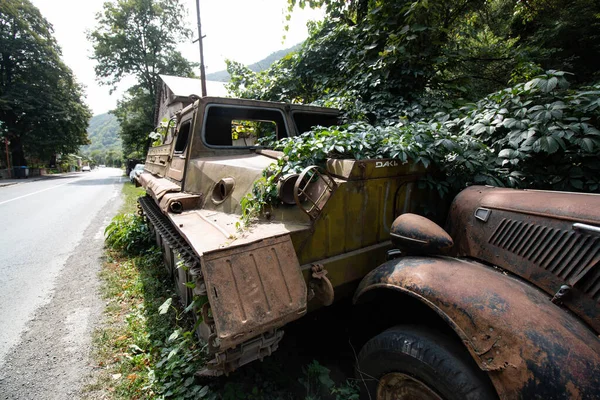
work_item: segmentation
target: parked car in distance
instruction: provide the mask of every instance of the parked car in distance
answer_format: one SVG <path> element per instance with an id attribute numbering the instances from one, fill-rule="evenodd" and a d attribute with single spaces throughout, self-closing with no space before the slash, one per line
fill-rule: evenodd
<path id="1" fill-rule="evenodd" d="M 137 177 L 142 174 L 142 173 L 144 170 L 144 164 L 136 164 L 134 168 L 131 171 L 129 175 L 129 176 L 131 183 L 136 184 L 137 182 Z"/>
<path id="2" fill-rule="evenodd" d="M 82 172 L 91 172 L 91 167 L 88 165 L 82 167 Z"/>

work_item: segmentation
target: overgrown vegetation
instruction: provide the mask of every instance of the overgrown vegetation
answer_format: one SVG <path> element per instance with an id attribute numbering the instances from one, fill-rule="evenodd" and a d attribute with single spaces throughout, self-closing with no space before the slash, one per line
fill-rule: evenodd
<path id="1" fill-rule="evenodd" d="M 471 103 L 447 112 L 439 112 L 429 119 L 416 119 L 404 114 L 398 121 L 377 126 L 362 122 L 352 123 L 342 126 L 316 129 L 300 136 L 266 144 L 285 153 L 277 163 L 265 171 L 262 179 L 254 184 L 253 191 L 242 200 L 243 220 L 246 224 L 268 205 L 276 205 L 278 201 L 276 186 L 279 177 L 291 173 L 298 173 L 309 165 L 324 166 L 326 158 L 373 159 L 387 158 L 432 168 L 435 174 L 430 174 L 423 183 L 439 191 L 441 195 L 453 194 L 470 184 L 486 184 L 511 187 L 598 192 L 600 187 L 600 165 L 597 161 L 600 148 L 600 132 L 597 127 L 600 115 L 600 84 L 569 91 L 564 72 L 550 71 L 531 80 L 491 94 L 476 103 Z"/>
<path id="2" fill-rule="evenodd" d="M 271 145 L 285 153 L 283 159 L 269 169 L 242 203 L 246 223 L 266 206 L 278 203 L 273 186 L 281 174 L 295 172 L 310 164 L 322 165 L 326 158 L 389 158 L 433 168 L 424 183 L 449 196 L 470 184 L 491 184 L 497 186 L 596 192 L 600 190 L 597 155 L 600 148 L 598 79 L 600 4 L 587 0 L 520 1 L 516 0 L 432 0 L 378 2 L 370 0 L 288 0 L 289 12 L 293 13 L 295 7 L 324 7 L 326 20 L 311 25 L 309 37 L 298 52 L 291 53 L 266 71 L 256 73 L 235 62 L 229 62 L 230 90 L 237 97 L 332 106 L 342 110 L 342 126 L 317 129 L 307 134 Z"/>
<path id="3" fill-rule="evenodd" d="M 134 398 L 214 398 L 207 385 L 196 382 L 194 374 L 202 365 L 202 345 L 193 338 L 190 329 L 190 320 L 175 306 L 171 312 L 161 314 L 160 307 L 173 299 L 172 281 L 163 266 L 163 259 L 160 250 L 153 246 L 154 239 L 143 218 L 136 214 L 136 199 L 145 192 L 126 182 L 124 186 L 124 205 L 121 211 L 106 228 L 107 259 L 101 275 L 104 282 L 104 296 L 107 301 L 105 325 L 95 334 L 96 360 L 103 369 L 97 382 L 87 388 L 89 397 L 94 398 L 101 392 L 111 392 L 113 398 L 129 399 Z"/>
<path id="4" fill-rule="evenodd" d="M 287 0 L 290 12 L 296 7 L 324 7 L 327 18 L 310 26 L 309 37 L 298 52 L 291 53 L 266 71 L 255 73 L 237 63 L 229 62 L 231 79 L 230 90 L 239 97 L 279 101 L 322 104 L 339 107 L 352 119 L 365 119 L 377 125 L 389 118 L 395 120 L 405 114 L 432 116 L 436 113 L 453 108 L 461 101 L 475 101 L 512 84 L 528 81 L 544 70 L 562 70 L 572 72 L 577 86 L 591 83 L 598 79 L 597 64 L 600 58 L 599 24 L 600 4 L 589 0 L 416 0 L 398 0 L 382 2 L 370 0 Z"/>
<path id="5" fill-rule="evenodd" d="M 193 333 L 193 320 L 188 312 L 182 309 L 172 288 L 173 283 L 164 266 L 161 251 L 153 246 L 153 237 L 143 219 L 135 214 L 137 197 L 144 193 L 127 182 L 124 186 L 125 202 L 120 214 L 116 216 L 106 229 L 107 258 L 101 274 L 104 284 L 103 294 L 107 302 L 104 325 L 95 334 L 96 359 L 101 371 L 97 380 L 86 388 L 86 397 L 91 399 L 99 397 L 121 399 L 193 399 L 256 400 L 260 399 L 287 400 L 297 399 L 316 400 L 358 399 L 358 388 L 351 382 L 336 384 L 330 377 L 330 371 L 315 360 L 306 366 L 300 375 L 291 375 L 289 359 L 284 360 L 288 369 L 282 367 L 281 361 L 271 358 L 251 364 L 226 378 L 201 381 L 193 375 L 204 366 L 204 347 Z"/>
<path id="6" fill-rule="evenodd" d="M 133 256 L 142 254 L 152 243 L 152 237 L 147 225 L 141 216 L 134 214 L 122 214 L 114 217 L 110 224 L 107 227 L 105 231 L 106 244 L 114 250 L 126 255 L 131 255 Z"/>

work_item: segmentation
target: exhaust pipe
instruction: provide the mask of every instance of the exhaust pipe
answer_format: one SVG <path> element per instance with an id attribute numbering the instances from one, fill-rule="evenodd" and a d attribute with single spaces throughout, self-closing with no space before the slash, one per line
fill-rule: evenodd
<path id="1" fill-rule="evenodd" d="M 181 213 L 183 210 L 183 206 L 181 202 L 179 201 L 174 201 L 170 203 L 170 208 L 171 212 L 176 213 Z"/>

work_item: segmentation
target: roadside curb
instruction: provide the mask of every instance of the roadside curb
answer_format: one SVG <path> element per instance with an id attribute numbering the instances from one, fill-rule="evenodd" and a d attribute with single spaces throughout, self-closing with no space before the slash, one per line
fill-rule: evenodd
<path id="1" fill-rule="evenodd" d="M 34 178 L 30 178 L 20 179 L 18 181 L 4 182 L 3 183 L 0 179 L 0 188 L 15 185 L 31 182 L 33 182 L 45 179 L 44 177 L 38 177 Z"/>
<path id="2" fill-rule="evenodd" d="M 57 178 L 66 177 L 73 177 L 80 176 L 81 173 L 76 173 L 71 172 L 67 173 L 55 174 L 48 175 L 38 176 L 30 178 L 14 179 L 0 179 L 0 188 L 15 185 L 34 182 L 44 180 L 49 180 Z"/>

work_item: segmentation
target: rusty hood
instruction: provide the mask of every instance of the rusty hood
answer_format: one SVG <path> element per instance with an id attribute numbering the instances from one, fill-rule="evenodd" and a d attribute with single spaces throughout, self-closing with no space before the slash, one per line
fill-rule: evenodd
<path id="1" fill-rule="evenodd" d="M 475 186 L 462 191 L 455 199 L 451 207 L 447 229 L 455 242 L 454 255 L 459 256 L 474 257 L 507 270 L 525 279 L 555 297 L 552 301 L 566 306 L 582 318 L 598 332 L 600 331 L 600 195 L 576 193 L 522 190 Z"/>
<path id="2" fill-rule="evenodd" d="M 479 206 L 493 209 L 518 212 L 528 215 L 534 215 L 569 221 L 596 224 L 600 223 L 600 194 L 577 193 L 535 190 L 519 190 L 503 188 L 483 187 L 472 187 L 461 193 L 462 197 L 469 197 L 474 196 Z"/>

